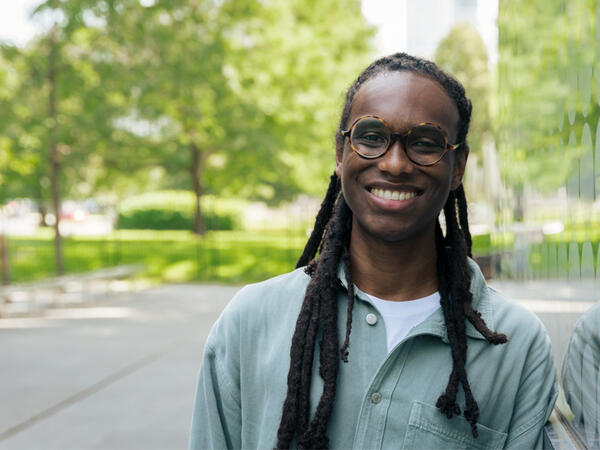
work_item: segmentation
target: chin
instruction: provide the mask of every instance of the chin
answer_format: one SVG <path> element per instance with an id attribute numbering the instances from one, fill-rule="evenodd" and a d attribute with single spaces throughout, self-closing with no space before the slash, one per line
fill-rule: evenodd
<path id="1" fill-rule="evenodd" d="M 385 242 L 392 243 L 399 243 L 411 241 L 416 240 L 414 239 L 423 233 L 418 232 L 412 232 L 408 231 L 404 232 L 395 232 L 383 232 L 376 235 L 377 238 Z"/>
<path id="2" fill-rule="evenodd" d="M 434 222 L 427 224 L 408 224 L 404 227 L 398 227 L 398 222 L 391 224 L 364 224 L 361 228 L 374 238 L 381 241 L 391 243 L 399 243 L 407 241 L 417 241 L 425 237 L 433 236 L 432 232 L 434 229 Z"/>

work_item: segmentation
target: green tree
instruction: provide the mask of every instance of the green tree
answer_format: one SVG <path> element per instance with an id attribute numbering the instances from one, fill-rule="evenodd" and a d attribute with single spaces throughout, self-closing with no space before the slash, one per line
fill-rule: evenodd
<path id="1" fill-rule="evenodd" d="M 469 145 L 471 150 L 481 159 L 483 143 L 487 139 L 491 139 L 492 126 L 490 116 L 490 90 L 491 80 L 488 65 L 488 58 L 485 45 L 477 30 L 466 24 L 461 24 L 453 27 L 449 33 L 439 44 L 435 54 L 434 59 L 439 66 L 460 80 L 465 88 L 467 95 L 472 100 L 473 110 L 469 133 Z"/>
<path id="2" fill-rule="evenodd" d="M 52 13 L 57 25 L 24 49 L 6 48 L 7 66 L 21 74 L 12 89 L 6 81 L 1 88 L 15 93 L 6 99 L 13 118 L 1 126 L 6 140 L 0 143 L 6 149 L 11 173 L 18 174 L 22 183 L 10 183 L 12 195 L 24 195 L 37 199 L 42 209 L 50 201 L 58 219 L 63 195 L 75 198 L 103 194 L 116 199 L 119 192 L 161 188 L 192 188 L 196 195 L 195 232 L 202 233 L 203 223 L 200 199 L 205 193 L 232 194 L 275 202 L 290 198 L 298 192 L 318 193 L 334 164 L 333 133 L 343 90 L 368 61 L 373 29 L 363 21 L 358 0 L 319 3 L 314 0 L 275 1 L 159 0 L 141 2 L 137 0 L 47 0 L 38 7 L 38 13 Z M 56 224 L 57 271 L 61 270 L 60 226 Z"/>
<path id="3" fill-rule="evenodd" d="M 64 269 L 60 223 L 62 197 L 67 194 L 74 197 L 93 192 L 98 177 L 96 173 L 103 165 L 102 158 L 108 149 L 114 153 L 116 134 L 111 123 L 120 110 L 120 105 L 115 105 L 110 96 L 110 78 L 105 76 L 107 68 L 103 61 L 96 63 L 93 59 L 97 44 L 94 38 L 94 30 L 84 27 L 66 27 L 56 23 L 49 32 L 30 43 L 24 50 L 6 46 L 2 51 L 12 70 L 18 73 L 18 81 L 12 85 L 12 95 L 8 106 L 11 116 L 3 125 L 5 147 L 11 151 L 8 175 L 12 175 L 11 185 L 5 195 L 30 197 L 37 200 L 43 216 L 49 203 L 56 219 L 54 224 L 55 234 L 56 271 L 59 275 Z"/>
<path id="4" fill-rule="evenodd" d="M 0 54 L 0 123 L 0 127 L 7 127 L 12 116 L 12 109 L 15 105 L 13 93 L 14 89 L 18 82 L 18 76 L 16 68 L 9 64 L 2 51 Z M 2 135 L 4 130 L 0 129 L 0 221 L 3 213 L 2 207 L 8 198 L 9 194 L 8 190 L 11 183 L 15 178 L 15 167 L 16 156 L 13 151 L 12 144 L 10 139 Z M 0 279 L 2 284 L 5 285 L 9 283 L 9 273 L 7 247 L 4 227 L 0 225 Z"/>
<path id="5" fill-rule="evenodd" d="M 166 170 L 174 187 L 183 187 L 181 173 L 189 170 L 197 200 L 196 231 L 201 232 L 200 196 L 205 192 L 238 195 L 270 201 L 286 200 L 299 191 L 316 192 L 314 180 L 325 179 L 333 164 L 332 137 L 338 105 L 334 100 L 366 61 L 372 32 L 362 18 L 358 2 L 329 2 L 317 5 L 314 1 L 300 0 L 287 2 L 198 2 L 158 2 L 152 7 L 140 8 L 138 19 L 131 9 L 126 18 L 135 22 L 123 28 L 124 32 L 133 29 L 141 33 L 127 39 L 131 50 L 144 56 L 135 64 L 143 78 L 133 86 L 140 87 L 138 110 L 152 120 L 166 119 L 162 134 L 166 149 L 170 149 Z M 198 38 L 198 26 L 203 30 L 202 39 Z M 146 76 L 149 66 L 153 77 Z"/>
<path id="6" fill-rule="evenodd" d="M 24 152 L 16 151 L 15 143 L 12 137 L 18 135 L 17 128 L 19 121 L 18 89 L 24 68 L 23 59 L 19 57 L 19 51 L 13 46 L 1 46 L 0 51 L 0 205 L 21 191 L 20 178 L 32 170 L 32 165 Z"/>
<path id="7" fill-rule="evenodd" d="M 7 76 L 2 79 L 3 99 L 3 115 L 1 123 L 2 134 L 1 143 L 4 165 L 0 179 L 0 201 L 13 197 L 28 197 L 36 199 L 40 205 L 45 203 L 44 184 L 48 187 L 50 183 L 47 175 L 50 171 L 50 134 L 48 130 L 56 123 L 50 117 L 49 106 L 51 102 L 49 97 L 46 83 L 48 55 L 38 48 L 22 51 L 15 47 L 6 46 L 2 47 L 2 57 Z M 56 269 L 59 274 L 62 270 L 62 258 L 60 234 L 56 235 Z"/>
<path id="8" fill-rule="evenodd" d="M 500 177 L 498 173 L 498 160 L 491 116 L 491 108 L 492 102 L 491 91 L 492 79 L 490 71 L 486 47 L 479 33 L 468 24 L 460 24 L 453 27 L 449 33 L 439 44 L 435 54 L 435 60 L 443 69 L 456 77 L 464 86 L 468 97 L 471 99 L 473 108 L 468 139 L 470 154 L 464 183 L 470 199 L 477 201 L 491 201 L 496 204 L 499 200 L 502 189 Z"/>

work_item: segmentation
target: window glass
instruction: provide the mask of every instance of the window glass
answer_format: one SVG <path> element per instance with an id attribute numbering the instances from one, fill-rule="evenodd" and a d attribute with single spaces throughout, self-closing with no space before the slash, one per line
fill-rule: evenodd
<path id="1" fill-rule="evenodd" d="M 600 54 L 600 0 L 537 0 L 525 2 L 518 0 L 500 0 L 498 21 L 499 45 L 495 115 L 495 145 L 483 155 L 491 160 L 483 165 L 497 164 L 499 187 L 490 190 L 489 203 L 494 205 L 494 220 L 489 238 L 491 250 L 486 260 L 498 289 L 532 309 L 544 322 L 552 341 L 561 390 L 557 406 L 558 415 L 573 435 L 587 448 L 600 448 L 600 288 Z"/>

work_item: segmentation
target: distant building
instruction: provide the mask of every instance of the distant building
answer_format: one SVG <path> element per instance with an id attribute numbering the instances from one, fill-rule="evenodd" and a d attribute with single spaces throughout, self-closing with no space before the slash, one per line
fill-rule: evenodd
<path id="1" fill-rule="evenodd" d="M 453 25 L 466 22 L 478 30 L 487 48 L 490 64 L 495 64 L 497 60 L 498 31 L 496 23 L 498 8 L 498 0 L 397 0 L 393 1 L 379 0 L 363 0 L 363 12 L 368 20 L 379 28 L 376 41 L 380 55 L 401 51 L 427 58 L 432 58 L 439 43 L 449 32 Z"/>

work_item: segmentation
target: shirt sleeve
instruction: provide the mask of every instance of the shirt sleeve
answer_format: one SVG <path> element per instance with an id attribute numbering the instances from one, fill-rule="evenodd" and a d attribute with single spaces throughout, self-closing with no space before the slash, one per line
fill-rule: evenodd
<path id="1" fill-rule="evenodd" d="M 193 413 L 189 444 L 189 449 L 224 449 L 241 448 L 241 405 L 239 391 L 220 361 L 220 352 L 210 345 L 210 336 L 203 357 L 202 367 L 200 371 Z"/>
<path id="2" fill-rule="evenodd" d="M 220 369 L 215 351 L 208 346 L 205 351 L 199 376 L 190 435 L 190 449 L 221 449 L 240 448 L 241 414 L 239 395 L 235 392 L 233 384 L 224 371 Z"/>
<path id="3" fill-rule="evenodd" d="M 513 415 L 506 442 L 505 448 L 514 449 L 543 449 L 543 429 L 553 409 L 558 393 L 555 364 L 550 342 L 545 330 L 540 323 L 540 329 L 536 336 L 532 345 L 530 346 L 525 366 L 518 390 Z"/>

